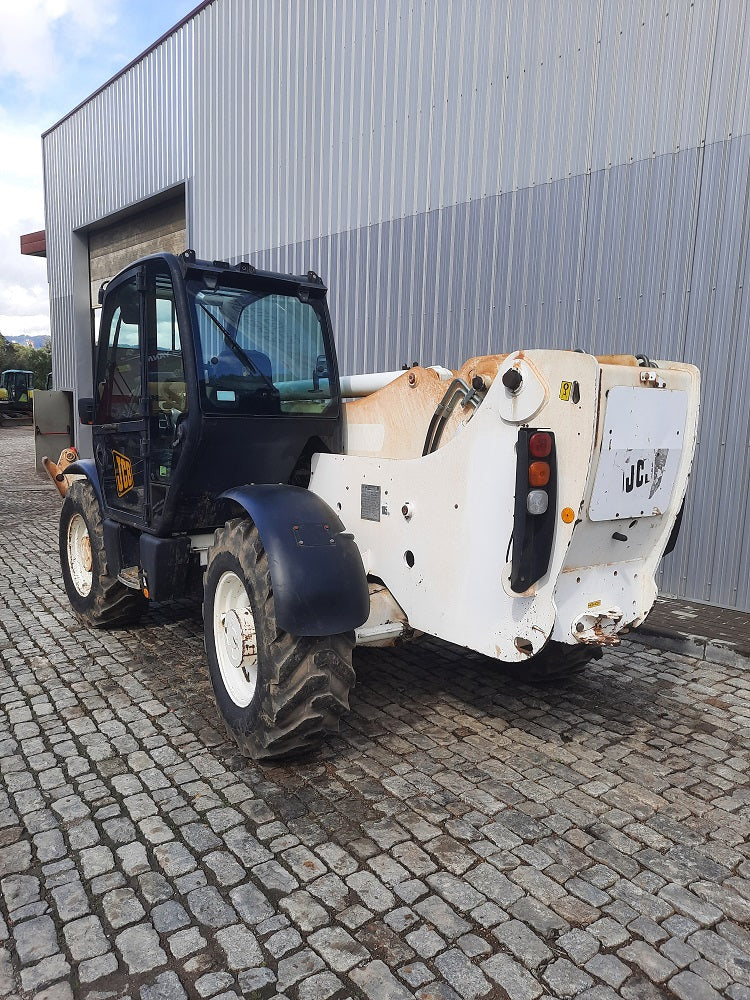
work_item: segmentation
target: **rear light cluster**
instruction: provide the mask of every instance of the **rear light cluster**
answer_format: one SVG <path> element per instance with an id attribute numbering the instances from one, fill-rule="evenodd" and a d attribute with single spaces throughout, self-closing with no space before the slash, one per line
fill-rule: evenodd
<path id="1" fill-rule="evenodd" d="M 542 431 L 536 431 L 528 440 L 528 453 L 531 460 L 528 467 L 528 485 L 532 488 L 527 496 L 527 510 L 529 514 L 538 515 L 543 514 L 548 510 L 549 498 L 546 488 L 550 482 L 551 470 L 548 459 L 552 451 L 553 439 L 550 433 Z"/>
<path id="2" fill-rule="evenodd" d="M 552 432 L 536 429 L 522 428 L 519 432 L 517 447 L 516 485 L 511 572 L 511 589 L 522 594 L 547 572 L 554 534 L 554 511 L 556 500 L 556 482 L 557 478 L 555 440 Z"/>

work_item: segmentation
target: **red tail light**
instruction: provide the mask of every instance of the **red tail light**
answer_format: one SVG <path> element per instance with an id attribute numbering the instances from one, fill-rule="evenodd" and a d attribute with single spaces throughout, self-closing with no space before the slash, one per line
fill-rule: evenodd
<path id="1" fill-rule="evenodd" d="M 517 593 L 524 593 L 547 572 L 554 539 L 557 469 L 555 438 L 552 432 L 521 428 L 518 433 L 516 452 L 516 486 L 510 583 L 511 589 Z"/>
<path id="2" fill-rule="evenodd" d="M 551 434 L 544 432 L 536 432 L 531 435 L 529 441 L 529 454 L 535 458 L 545 458 L 549 456 L 552 450 L 552 438 Z"/>

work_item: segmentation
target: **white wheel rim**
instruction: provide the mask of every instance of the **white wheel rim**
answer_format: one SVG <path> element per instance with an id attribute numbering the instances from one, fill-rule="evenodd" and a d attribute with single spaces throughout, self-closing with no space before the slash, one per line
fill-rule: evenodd
<path id="1" fill-rule="evenodd" d="M 255 693 L 257 682 L 258 659 L 255 623 L 246 589 L 241 579 L 234 572 L 228 571 L 221 575 L 215 590 L 213 610 L 213 628 L 214 644 L 221 677 L 225 690 L 234 704 L 241 708 L 248 707 Z"/>
<path id="2" fill-rule="evenodd" d="M 77 593 L 82 597 L 88 597 L 91 591 L 93 582 L 91 545 L 88 528 L 82 515 L 75 513 L 68 524 L 67 537 L 67 560 L 71 578 Z"/>

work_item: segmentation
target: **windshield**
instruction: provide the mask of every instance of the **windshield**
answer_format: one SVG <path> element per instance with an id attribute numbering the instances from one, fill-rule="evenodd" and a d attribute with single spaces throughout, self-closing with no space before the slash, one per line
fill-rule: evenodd
<path id="1" fill-rule="evenodd" d="M 237 288 L 220 285 L 212 289 L 197 281 L 188 281 L 188 290 L 196 335 L 196 355 L 201 402 L 204 412 L 240 414 L 329 414 L 337 409 L 328 380 L 329 360 L 326 355 L 321 302 L 304 302 L 294 295 Z"/>

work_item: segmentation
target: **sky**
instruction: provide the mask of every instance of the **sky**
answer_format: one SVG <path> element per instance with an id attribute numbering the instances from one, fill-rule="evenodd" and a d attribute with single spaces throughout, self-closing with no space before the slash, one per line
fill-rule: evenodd
<path id="1" fill-rule="evenodd" d="M 0 0 L 0 335 L 49 335 L 49 306 L 45 259 L 21 256 L 19 236 L 44 229 L 41 134 L 81 102 L 196 7 L 199 0 Z"/>

